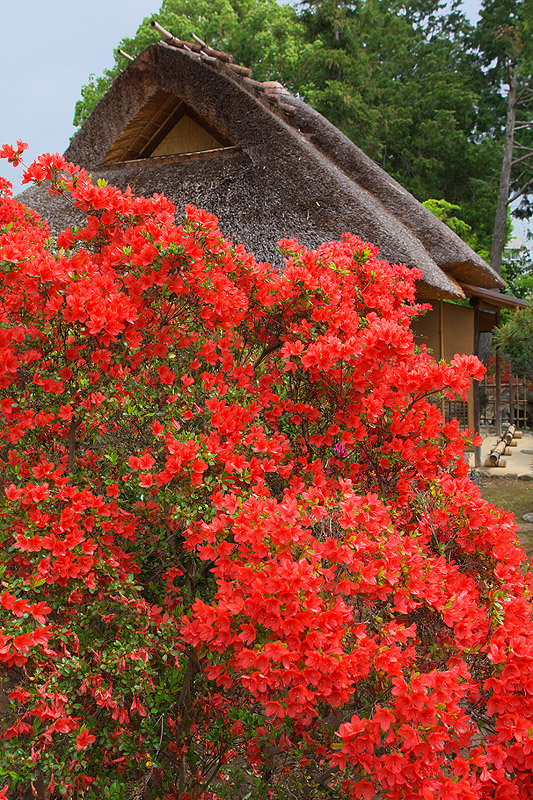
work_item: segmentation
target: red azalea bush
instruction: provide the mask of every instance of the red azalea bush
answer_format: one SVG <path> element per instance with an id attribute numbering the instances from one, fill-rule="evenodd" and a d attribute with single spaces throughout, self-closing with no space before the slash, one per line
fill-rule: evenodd
<path id="1" fill-rule="evenodd" d="M 46 225 L 2 188 L 0 211 L 0 396 L 1 451 L 0 729 L 0 797 L 16 798 L 27 786 L 39 796 L 71 796 L 82 789 L 84 798 L 365 798 L 458 800 L 533 797 L 533 639 L 530 573 L 525 573 L 512 516 L 483 502 L 462 455 L 466 438 L 455 421 L 445 424 L 437 400 L 465 393 L 483 369 L 473 356 L 439 364 L 412 340 L 411 318 L 423 311 L 414 298 L 416 272 L 381 260 L 376 248 L 350 235 L 311 252 L 286 240 L 286 269 L 280 274 L 222 238 L 213 217 L 190 206 L 179 224 L 166 198 L 143 199 L 99 184 L 58 156 L 43 156 L 27 170 L 26 180 L 49 181 L 52 192 L 66 194 L 86 215 L 86 225 L 51 240 Z M 2 153 L 18 161 L 22 146 Z"/>

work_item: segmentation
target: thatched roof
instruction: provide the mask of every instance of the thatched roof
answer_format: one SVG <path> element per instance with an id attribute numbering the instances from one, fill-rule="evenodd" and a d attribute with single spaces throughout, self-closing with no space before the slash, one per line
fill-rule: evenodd
<path id="1" fill-rule="evenodd" d="M 505 308 L 513 310 L 530 308 L 531 304 L 529 300 L 516 297 L 512 295 L 504 294 L 498 291 L 485 289 L 478 286 L 473 286 L 463 283 L 461 287 L 466 297 L 476 298 L 481 309 L 494 311 L 500 309 Z"/>
<path id="2" fill-rule="evenodd" d="M 194 43 L 187 45 L 174 40 L 149 46 L 118 77 L 64 153 L 68 160 L 86 167 L 92 174 L 124 189 L 128 184 L 140 196 L 163 192 L 174 201 L 178 216 L 188 201 L 217 215 L 224 236 L 244 244 L 259 260 L 279 261 L 275 243 L 282 238 L 295 238 L 310 248 L 349 231 L 379 246 L 382 255 L 390 261 L 418 267 L 423 272 L 422 297 L 462 297 L 461 282 L 493 290 L 504 285 L 502 280 L 477 254 L 327 120 L 276 82 L 259 83 L 250 77 L 250 70 L 231 63 L 230 57 Z M 49 195 L 45 187 L 31 187 L 19 199 L 37 210 L 56 231 L 76 222 L 71 205 Z M 199 143 L 194 152 L 185 152 L 195 136 Z"/>

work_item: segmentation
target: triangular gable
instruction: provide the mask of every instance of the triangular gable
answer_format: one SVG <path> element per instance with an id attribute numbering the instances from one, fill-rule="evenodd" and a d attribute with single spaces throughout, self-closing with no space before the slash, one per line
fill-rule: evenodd
<path id="1" fill-rule="evenodd" d="M 111 147 L 103 163 L 114 163 L 146 158 L 206 152 L 234 146 L 233 142 L 179 98 L 167 92 L 157 91 L 128 124 L 119 138 Z"/>

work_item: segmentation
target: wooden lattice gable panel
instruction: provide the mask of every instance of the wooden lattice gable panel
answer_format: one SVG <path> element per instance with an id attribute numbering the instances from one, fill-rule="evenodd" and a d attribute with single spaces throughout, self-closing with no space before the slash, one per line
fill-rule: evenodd
<path id="1" fill-rule="evenodd" d="M 181 99 L 170 93 L 158 90 L 128 124 L 117 141 L 111 147 L 103 163 L 113 163 L 131 161 L 146 158 L 207 152 L 235 146 L 233 142 L 222 132 L 214 127 L 210 122 L 199 115 Z"/>

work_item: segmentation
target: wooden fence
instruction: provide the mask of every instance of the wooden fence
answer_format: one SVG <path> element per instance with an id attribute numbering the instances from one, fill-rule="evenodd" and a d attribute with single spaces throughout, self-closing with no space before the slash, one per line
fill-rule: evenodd
<path id="1" fill-rule="evenodd" d="M 530 383 L 525 380 L 509 375 L 501 384 L 501 401 L 502 423 L 514 424 L 519 429 L 533 425 L 533 421 L 528 418 L 528 388 Z M 480 389 L 481 403 L 481 424 L 495 425 L 496 389 L 495 380 L 493 374 L 485 377 Z"/>

